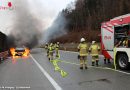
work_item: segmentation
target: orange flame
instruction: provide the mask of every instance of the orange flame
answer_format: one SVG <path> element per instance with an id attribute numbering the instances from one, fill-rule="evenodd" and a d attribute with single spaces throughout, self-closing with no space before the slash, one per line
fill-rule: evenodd
<path id="1" fill-rule="evenodd" d="M 23 56 L 25 57 L 29 55 L 30 51 L 28 48 L 25 48 L 25 50 L 22 55 Z M 13 58 L 17 57 L 14 55 L 18 52 L 15 52 L 15 48 L 10 48 L 10 51 Z"/>
<path id="2" fill-rule="evenodd" d="M 15 48 L 10 48 L 11 55 L 14 57 L 15 55 Z"/>
<path id="3" fill-rule="evenodd" d="M 31 51 L 27 48 L 25 48 L 25 53 L 24 51 L 23 56 L 28 56 L 30 52 Z"/>

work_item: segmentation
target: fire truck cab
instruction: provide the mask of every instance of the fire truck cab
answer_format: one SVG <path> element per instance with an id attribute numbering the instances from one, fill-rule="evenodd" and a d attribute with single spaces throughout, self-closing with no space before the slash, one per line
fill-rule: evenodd
<path id="1" fill-rule="evenodd" d="M 117 67 L 121 69 L 128 69 L 130 61 L 130 14 L 125 14 L 127 15 L 121 15 L 123 16 L 116 17 L 110 20 L 111 21 L 103 22 L 101 25 L 101 46 L 102 54 L 103 54 L 105 58 L 110 59 L 111 59 L 115 60 L 116 64 Z"/>

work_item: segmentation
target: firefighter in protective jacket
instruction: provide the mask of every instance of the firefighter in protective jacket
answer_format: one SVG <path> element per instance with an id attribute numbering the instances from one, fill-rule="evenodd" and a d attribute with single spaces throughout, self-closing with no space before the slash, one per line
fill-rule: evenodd
<path id="1" fill-rule="evenodd" d="M 49 60 L 53 60 L 54 47 L 53 43 L 49 43 L 51 44 L 48 46 L 48 53 L 49 55 L 48 56 Z"/>
<path id="2" fill-rule="evenodd" d="M 84 38 L 81 38 L 80 43 L 78 46 L 79 55 L 80 63 L 80 69 L 83 69 L 83 65 L 84 66 L 86 70 L 87 68 L 87 59 L 86 61 L 87 57 L 88 47 L 87 43 L 86 43 Z"/>
<path id="3" fill-rule="evenodd" d="M 48 57 L 49 53 L 48 47 L 49 47 L 48 43 L 46 43 L 44 49 L 45 47 L 46 53 L 47 51 L 47 55 Z"/>
<path id="4" fill-rule="evenodd" d="M 55 45 L 55 50 L 56 58 L 59 58 L 60 56 L 59 52 L 59 48 L 60 46 L 58 41 Z"/>
<path id="5" fill-rule="evenodd" d="M 95 61 L 96 62 L 96 66 L 98 66 L 99 58 L 99 54 L 100 48 L 96 43 L 96 41 L 92 41 L 92 44 L 89 48 L 89 52 L 91 53 L 92 59 L 92 66 L 94 66 L 95 65 Z"/>

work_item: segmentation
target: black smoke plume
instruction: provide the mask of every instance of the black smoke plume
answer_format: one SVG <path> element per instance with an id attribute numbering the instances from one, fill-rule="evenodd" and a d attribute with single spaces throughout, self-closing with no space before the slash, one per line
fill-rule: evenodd
<path id="1" fill-rule="evenodd" d="M 15 46 L 25 46 L 31 48 L 32 48 L 38 44 L 39 42 L 40 37 L 41 39 L 41 32 L 42 26 L 40 20 L 34 16 L 31 12 L 31 7 L 30 9 L 29 4 L 27 0 L 14 0 L 14 3 L 16 7 L 14 13 L 15 11 L 15 16 L 16 18 L 14 20 L 13 27 L 8 37 L 8 41 L 11 47 L 13 46 L 17 47 Z"/>

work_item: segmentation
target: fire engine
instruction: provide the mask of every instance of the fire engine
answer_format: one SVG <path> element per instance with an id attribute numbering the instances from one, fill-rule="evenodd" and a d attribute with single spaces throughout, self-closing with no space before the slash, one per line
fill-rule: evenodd
<path id="1" fill-rule="evenodd" d="M 110 19 L 110 21 L 103 22 L 101 25 L 101 49 L 103 56 L 104 54 L 105 59 L 110 59 L 115 60 L 116 64 L 117 67 L 121 69 L 127 69 L 129 68 L 130 58 L 130 14 L 126 14 L 126 15 L 119 16 L 112 19 Z"/>

